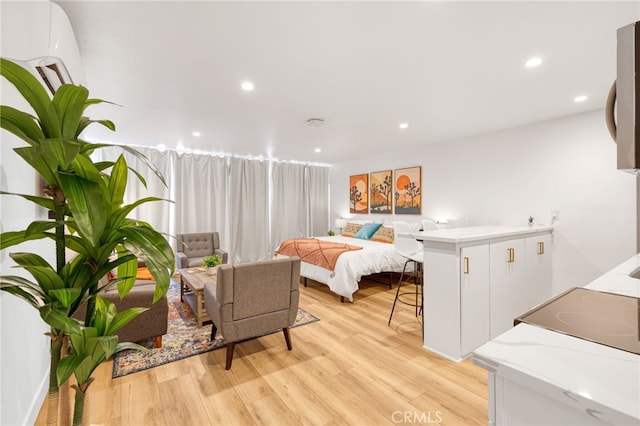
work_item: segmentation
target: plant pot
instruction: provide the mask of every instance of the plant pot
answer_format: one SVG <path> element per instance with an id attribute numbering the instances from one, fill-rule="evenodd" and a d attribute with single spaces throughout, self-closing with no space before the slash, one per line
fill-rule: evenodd
<path id="1" fill-rule="evenodd" d="M 208 275 L 212 275 L 215 274 L 216 267 L 214 266 L 210 267 L 206 267 L 206 272 Z"/>

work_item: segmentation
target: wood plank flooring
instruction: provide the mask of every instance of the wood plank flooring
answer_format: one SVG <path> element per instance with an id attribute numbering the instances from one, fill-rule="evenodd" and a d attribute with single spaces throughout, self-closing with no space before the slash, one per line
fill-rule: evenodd
<path id="1" fill-rule="evenodd" d="M 370 425 L 405 424 L 487 425 L 487 372 L 469 362 L 454 363 L 421 348 L 421 326 L 412 307 L 398 303 L 390 328 L 387 323 L 395 292 L 380 284 L 363 281 L 353 303 L 343 303 L 324 286 L 311 281 L 308 288 L 301 287 L 300 307 L 321 318 L 319 322 L 291 329 L 293 351 L 287 351 L 282 332 L 237 344 L 231 371 L 225 371 L 225 348 L 115 379 L 111 379 L 112 361 L 106 362 L 97 371 L 87 397 L 86 424 L 102 425 Z M 44 426 L 46 418 L 45 403 L 36 424 Z"/>

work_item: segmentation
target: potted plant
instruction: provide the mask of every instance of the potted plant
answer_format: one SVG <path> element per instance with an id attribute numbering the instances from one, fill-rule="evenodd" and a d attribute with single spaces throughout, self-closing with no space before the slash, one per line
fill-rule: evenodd
<path id="1" fill-rule="evenodd" d="M 205 268 L 207 273 L 208 274 L 212 275 L 214 273 L 215 269 L 216 266 L 222 263 L 222 260 L 219 254 L 214 254 L 213 255 L 205 256 L 203 259 L 201 266 Z"/>
<path id="2" fill-rule="evenodd" d="M 89 143 L 80 139 L 81 132 L 90 124 L 99 123 L 114 131 L 116 127 L 108 120 L 92 120 L 82 115 L 87 107 L 104 101 L 89 98 L 87 88 L 68 84 L 60 86 L 51 99 L 37 79 L 27 70 L 4 58 L 0 58 L 0 75 L 9 81 L 29 104 L 34 112 L 24 112 L 7 105 L 0 105 L 0 127 L 12 133 L 28 144 L 13 150 L 47 181 L 46 196 L 2 193 L 21 197 L 49 210 L 53 220 L 35 220 L 24 230 L 4 232 L 0 236 L 0 251 L 27 241 L 45 239 L 55 242 L 56 267 L 37 254 L 18 252 L 10 253 L 10 257 L 33 278 L 29 280 L 21 276 L 0 276 L 0 290 L 21 298 L 39 311 L 41 317 L 50 327 L 51 349 L 48 400 L 48 424 L 58 423 L 58 391 L 61 384 L 73 373 L 76 377 L 76 400 L 73 423 L 80 424 L 83 416 L 84 396 L 93 379 L 91 375 L 96 367 L 115 352 L 134 345 L 118 343 L 117 330 L 144 310 L 136 308 L 117 313 L 115 307 L 98 296 L 106 286 L 116 285 L 122 298 L 134 286 L 138 259 L 144 260 L 156 282 L 154 301 L 166 294 L 174 267 L 173 251 L 165 238 L 147 224 L 127 218 L 128 214 L 140 204 L 161 199 L 149 196 L 126 206 L 123 201 L 129 169 L 123 156 L 112 162 L 94 162 L 90 156 L 95 150 L 110 145 Z M 118 278 L 105 285 L 100 284 L 101 278 L 114 268 L 118 268 Z M 87 303 L 85 321 L 79 321 L 72 317 L 80 305 Z M 164 181 L 158 171 L 143 155 L 129 147 L 121 147 L 143 160 Z M 66 260 L 66 247 L 78 254 L 72 259 Z M 61 410 L 62 423 L 67 423 L 65 410 Z M 63 356 L 68 345 L 69 354 Z M 110 256 L 115 250 L 117 257 Z"/>

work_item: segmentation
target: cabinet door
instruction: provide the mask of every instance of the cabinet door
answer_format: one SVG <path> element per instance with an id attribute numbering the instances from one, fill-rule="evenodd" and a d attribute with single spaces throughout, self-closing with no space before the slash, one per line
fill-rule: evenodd
<path id="1" fill-rule="evenodd" d="M 461 355 L 464 356 L 490 340 L 490 302 L 489 251 L 489 244 L 477 246 L 461 248 L 460 282 L 461 324 Z"/>
<path id="2" fill-rule="evenodd" d="M 521 238 L 490 244 L 490 263 L 491 287 L 490 291 L 491 313 L 491 337 L 494 338 L 513 326 L 513 320 L 521 314 L 527 311 L 525 276 L 525 239 Z"/>
<path id="3" fill-rule="evenodd" d="M 552 277 L 551 266 L 551 234 L 544 234 L 533 237 L 529 237 L 525 239 L 526 251 L 526 287 L 527 309 L 530 309 L 552 297 L 552 288 L 551 281 Z"/>

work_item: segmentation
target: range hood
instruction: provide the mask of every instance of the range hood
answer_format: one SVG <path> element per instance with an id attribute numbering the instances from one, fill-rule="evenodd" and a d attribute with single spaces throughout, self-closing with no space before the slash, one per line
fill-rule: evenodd
<path id="1" fill-rule="evenodd" d="M 617 77 L 610 91 L 605 110 L 609 131 L 617 144 L 617 169 L 640 174 L 640 128 L 639 124 L 640 106 L 640 20 L 617 30 Z"/>

